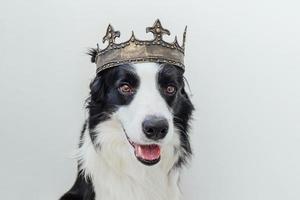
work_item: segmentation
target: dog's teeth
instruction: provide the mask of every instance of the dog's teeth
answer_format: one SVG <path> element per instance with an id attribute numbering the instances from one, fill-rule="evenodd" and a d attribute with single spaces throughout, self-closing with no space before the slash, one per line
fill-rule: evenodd
<path id="1" fill-rule="evenodd" d="M 142 148 L 139 144 L 137 147 L 137 153 L 140 157 L 141 156 L 143 155 L 142 150 Z"/>

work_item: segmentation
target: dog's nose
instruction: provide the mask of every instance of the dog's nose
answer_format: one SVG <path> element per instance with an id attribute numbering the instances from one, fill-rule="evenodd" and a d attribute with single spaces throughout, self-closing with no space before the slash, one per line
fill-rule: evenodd
<path id="1" fill-rule="evenodd" d="M 147 116 L 145 120 L 143 121 L 142 126 L 143 131 L 147 138 L 154 140 L 158 140 L 163 138 L 166 136 L 169 127 L 167 119 L 163 117 L 155 116 Z"/>

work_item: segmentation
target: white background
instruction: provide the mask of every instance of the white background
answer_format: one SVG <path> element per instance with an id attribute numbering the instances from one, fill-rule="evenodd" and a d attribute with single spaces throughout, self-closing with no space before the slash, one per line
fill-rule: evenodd
<path id="1" fill-rule="evenodd" d="M 177 0 L 118 1 L 82 0 L 33 0 L 29 1 L 1 0 L 0 11 L 0 158 L 0 194 L 2 200 L 55 200 L 72 185 L 75 179 L 76 164 L 72 157 L 72 153 L 76 146 L 84 117 L 84 101 L 88 94 L 88 85 L 95 72 L 95 66 L 89 62 L 89 58 L 85 53 L 89 47 L 95 47 L 96 43 L 101 41 L 108 23 L 112 23 L 117 30 L 121 30 L 121 42 L 128 39 L 132 29 L 136 31 L 137 38 L 151 38 L 151 34 L 146 36 L 144 27 L 152 25 L 156 18 L 160 18 L 163 25 L 171 31 L 172 37 L 164 37 L 171 42 L 175 34 L 181 37 L 185 24 L 188 28 L 186 53 L 187 77 L 194 95 L 192 99 L 197 109 L 195 116 L 192 138 L 195 156 L 189 168 L 185 170 L 182 182 L 183 200 L 300 200 L 300 122 L 300 26 L 299 1 L 254 0 L 250 1 L 234 0 L 181 1 Z"/>

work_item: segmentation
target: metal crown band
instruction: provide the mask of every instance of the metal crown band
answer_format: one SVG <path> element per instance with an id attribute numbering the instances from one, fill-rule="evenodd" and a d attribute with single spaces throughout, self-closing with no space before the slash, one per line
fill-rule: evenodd
<path id="1" fill-rule="evenodd" d="M 157 20 L 152 27 L 146 27 L 146 33 L 150 32 L 154 34 L 154 39 L 149 41 L 140 40 L 135 38 L 133 31 L 131 37 L 128 41 L 119 44 L 115 43 L 115 39 L 120 36 L 120 31 L 114 31 L 113 27 L 110 24 L 107 29 L 106 34 L 103 39 L 103 44 L 108 40 L 108 45 L 105 49 L 101 50 L 97 48 L 96 62 L 97 68 L 97 73 L 106 69 L 122 64 L 130 63 L 149 62 L 168 63 L 176 66 L 184 70 L 184 53 L 186 33 L 186 27 L 183 36 L 183 42 L 182 46 L 178 45 L 177 36 L 172 44 L 164 41 L 162 37 L 165 34 L 170 35 L 169 30 L 163 28 L 159 20 Z"/>

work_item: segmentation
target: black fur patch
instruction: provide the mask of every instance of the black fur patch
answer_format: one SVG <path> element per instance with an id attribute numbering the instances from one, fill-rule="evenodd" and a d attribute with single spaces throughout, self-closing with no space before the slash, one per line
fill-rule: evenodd
<path id="1" fill-rule="evenodd" d="M 189 140 L 189 134 L 188 136 L 189 127 L 189 123 L 194 107 L 189 98 L 184 88 L 184 80 L 183 71 L 177 67 L 172 65 L 164 64 L 158 75 L 158 83 L 162 97 L 165 99 L 169 106 L 173 111 L 173 118 L 174 124 L 180 132 L 180 143 L 181 149 L 179 149 L 180 153 L 181 153 L 179 158 L 174 167 L 180 167 L 186 163 L 187 159 L 191 156 L 192 152 Z M 164 89 L 169 85 L 176 86 L 177 90 L 176 94 L 171 96 L 165 94 Z"/>
<path id="2" fill-rule="evenodd" d="M 105 70 L 97 74 L 96 78 L 91 82 L 90 87 L 90 98 L 87 100 L 88 104 L 87 108 L 89 112 L 88 125 L 91 136 L 93 142 L 96 137 L 93 130 L 99 123 L 108 119 L 109 119 L 111 114 L 117 110 L 118 106 L 124 105 L 128 105 L 131 101 L 135 95 L 125 96 L 119 92 L 118 87 L 126 82 L 136 88 L 139 86 L 139 80 L 135 73 L 134 69 L 129 65 L 122 65 L 117 67 Z"/>
<path id="3" fill-rule="evenodd" d="M 81 173 L 79 170 L 77 178 L 74 184 L 70 190 L 62 196 L 59 200 L 95 200 L 95 195 L 92 183 L 89 179 L 86 180 Z"/>

